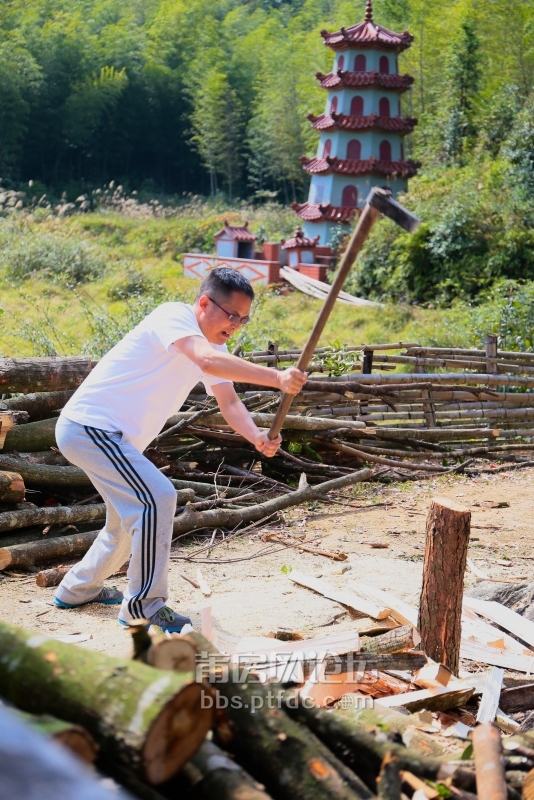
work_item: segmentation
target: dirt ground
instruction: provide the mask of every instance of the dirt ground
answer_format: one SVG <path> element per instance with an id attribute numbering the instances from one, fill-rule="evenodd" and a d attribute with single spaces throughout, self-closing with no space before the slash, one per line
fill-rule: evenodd
<path id="1" fill-rule="evenodd" d="M 302 633 L 306 638 L 358 626 L 343 607 L 291 582 L 287 574 L 291 567 L 347 589 L 361 581 L 390 592 L 410 603 L 417 604 L 421 582 L 426 511 L 431 497 L 449 497 L 472 509 L 472 530 L 469 556 L 478 568 L 494 578 L 534 580 L 534 554 L 531 549 L 534 490 L 534 468 L 472 478 L 448 476 L 426 481 L 387 486 L 367 483 L 345 493 L 345 505 L 325 504 L 286 511 L 284 521 L 258 533 L 251 532 L 213 549 L 207 563 L 197 564 L 175 558 L 188 555 L 210 540 L 204 538 L 173 549 L 169 580 L 169 606 L 191 617 L 195 628 L 200 629 L 200 609 L 211 605 L 213 624 L 219 629 L 235 635 L 263 636 L 282 628 Z M 0 619 L 55 636 L 83 634 L 92 636 L 81 645 L 117 656 L 130 655 L 129 635 L 117 622 L 117 607 L 91 605 L 68 611 L 55 608 L 52 603 L 54 589 L 38 589 L 32 576 L 4 576 L 0 581 Z M 267 543 L 260 537 L 275 531 L 306 538 L 306 544 L 329 551 L 342 550 L 349 558 L 342 562 Z M 181 575 L 195 579 L 198 566 L 213 590 L 210 598 L 191 586 Z M 250 557 L 268 547 L 277 551 L 255 558 Z M 120 588 L 125 585 L 125 577 L 109 581 Z M 370 542 L 390 545 L 384 549 L 372 549 Z M 468 571 L 465 584 L 472 585 L 476 579 Z M 233 563 L 222 563 L 234 559 L 244 559 Z M 510 506 L 493 507 L 501 502 Z"/>

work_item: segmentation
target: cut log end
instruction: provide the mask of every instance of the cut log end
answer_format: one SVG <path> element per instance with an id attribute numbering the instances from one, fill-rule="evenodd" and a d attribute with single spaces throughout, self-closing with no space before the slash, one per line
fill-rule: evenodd
<path id="1" fill-rule="evenodd" d="M 97 754 L 98 748 L 93 738 L 84 728 L 73 726 L 63 731 L 55 734 L 53 738 L 62 744 L 67 747 L 86 763 L 91 764 L 95 761 Z"/>
<path id="2" fill-rule="evenodd" d="M 23 478 L 19 473 L 12 471 L 0 471 L 0 502 L 16 504 L 24 502 L 25 496 L 25 486 Z"/>
<path id="3" fill-rule="evenodd" d="M 192 682 L 189 686 L 185 686 L 180 693 L 172 698 L 153 721 L 144 744 L 142 756 L 145 778 L 151 785 L 159 785 L 174 775 L 194 754 L 200 746 L 213 724 L 213 712 L 211 708 L 203 708 L 201 701 L 203 694 L 211 693 L 209 687 Z"/>
<path id="4" fill-rule="evenodd" d="M 439 508 L 461 514 L 464 513 L 469 515 L 469 519 L 471 513 L 469 509 L 463 505 L 450 498 L 444 498 L 438 497 L 432 499 L 431 507 L 438 506 Z"/>

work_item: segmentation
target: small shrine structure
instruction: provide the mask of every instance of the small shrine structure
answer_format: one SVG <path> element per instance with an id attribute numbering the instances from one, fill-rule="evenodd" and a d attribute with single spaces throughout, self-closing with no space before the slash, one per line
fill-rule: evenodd
<path id="1" fill-rule="evenodd" d="M 248 228 L 248 221 L 245 222 L 243 226 L 230 226 L 225 219 L 224 226 L 221 230 L 214 234 L 216 245 L 216 255 L 222 257 L 228 257 L 240 259 L 254 259 L 255 255 L 255 245 L 256 237 Z"/>
<path id="2" fill-rule="evenodd" d="M 371 188 L 377 186 L 390 188 L 394 195 L 407 189 L 407 179 L 414 176 L 420 164 L 405 158 L 403 137 L 412 132 L 417 120 L 401 116 L 401 96 L 413 84 L 413 77 L 398 73 L 398 55 L 412 44 L 413 37 L 408 31 L 398 34 L 376 24 L 373 20 L 372 0 L 367 0 L 365 21 L 332 33 L 321 31 L 325 45 L 335 51 L 333 71 L 328 74 L 316 73 L 320 86 L 327 91 L 326 111 L 318 116 L 308 115 L 311 125 L 320 132 L 317 154 L 314 158 L 301 157 L 302 166 L 312 177 L 307 203 L 291 206 L 303 221 L 305 236 L 312 238 L 319 235 L 322 246 L 330 244 L 332 229 L 340 225 L 348 231 L 350 222 L 360 211 Z"/>

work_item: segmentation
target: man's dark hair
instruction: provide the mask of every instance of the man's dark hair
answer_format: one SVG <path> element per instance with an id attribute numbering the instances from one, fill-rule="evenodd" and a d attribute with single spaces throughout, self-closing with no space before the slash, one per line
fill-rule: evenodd
<path id="1" fill-rule="evenodd" d="M 242 293 L 252 300 L 254 299 L 254 291 L 248 279 L 236 270 L 226 267 L 218 267 L 209 271 L 203 279 L 199 291 L 197 295 L 197 299 L 203 295 L 206 295 L 222 301 L 229 299 L 233 292 L 237 292 Z"/>

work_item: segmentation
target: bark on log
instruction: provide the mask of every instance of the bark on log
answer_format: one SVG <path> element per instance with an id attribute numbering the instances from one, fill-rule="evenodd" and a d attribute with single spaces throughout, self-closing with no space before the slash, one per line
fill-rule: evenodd
<path id="1" fill-rule="evenodd" d="M 91 531 L 85 533 L 63 536 L 32 542 L 0 548 L 0 570 L 11 569 L 24 569 L 33 572 L 37 563 L 54 559 L 63 559 L 85 554 L 98 535 L 100 531 Z"/>
<path id="2" fill-rule="evenodd" d="M 0 390 L 4 393 L 25 393 L 39 391 L 57 391 L 77 388 L 92 369 L 92 363 L 90 358 L 77 356 L 62 358 L 0 358 Z"/>
<path id="3" fill-rule="evenodd" d="M 43 588 L 58 586 L 61 582 L 66 573 L 70 570 L 70 566 L 59 566 L 59 567 L 43 570 L 38 573 L 36 577 L 36 585 Z"/>
<path id="4" fill-rule="evenodd" d="M 434 661 L 445 664 L 454 675 L 458 675 L 460 647 L 462 604 L 467 553 L 470 533 L 471 511 L 447 499 L 433 499 L 427 517 L 425 554 L 418 626 L 421 637 L 421 649 Z"/>
<path id="5" fill-rule="evenodd" d="M 510 714 L 534 709 L 534 683 L 501 690 L 499 706 L 505 713 Z"/>
<path id="6" fill-rule="evenodd" d="M 245 487 L 241 488 L 224 486 L 224 476 L 219 476 L 218 480 L 217 487 L 212 483 L 208 483 L 177 479 L 170 479 L 174 487 L 179 490 L 189 489 L 194 491 L 194 494 L 205 497 L 209 496 L 213 496 L 218 492 L 227 496 L 225 497 L 232 498 L 242 496 L 248 491 Z M 258 482 L 261 481 L 261 476 L 258 476 Z"/>
<path id="7" fill-rule="evenodd" d="M 70 524 L 104 519 L 106 515 L 106 508 L 104 504 L 89 504 L 76 506 L 38 507 L 0 513 L 0 533 L 14 529 L 27 527 L 35 525 Z"/>
<path id="8" fill-rule="evenodd" d="M 414 647 L 414 630 L 412 626 L 406 625 L 376 636 L 367 636 L 360 637 L 360 649 L 362 653 L 369 653 L 382 654 L 393 653 L 409 649 Z"/>
<path id="9" fill-rule="evenodd" d="M 271 800 L 263 786 L 255 781 L 247 772 L 212 742 L 205 741 L 194 756 L 184 767 L 181 773 L 194 790 L 196 797 L 200 797 L 204 800 L 251 800 Z"/>
<path id="10" fill-rule="evenodd" d="M 5 441 L 3 451 L 27 452 L 48 450 L 48 448 L 57 446 L 55 435 L 55 431 L 57 419 L 46 419 L 39 421 L 16 426 L 8 432 Z"/>
<path id="11" fill-rule="evenodd" d="M 472 735 L 475 762 L 477 793 L 479 798 L 486 800 L 507 800 L 507 791 L 504 764 L 502 754 L 501 734 L 497 727 L 491 723 L 486 723 L 476 727 Z"/>
<path id="12" fill-rule="evenodd" d="M 92 487 L 93 485 L 83 470 L 73 466 L 67 467 L 33 464 L 23 459 L 10 455 L 0 454 L 0 469 L 17 471 L 22 476 L 27 486 L 39 486 L 54 489 L 65 488 Z"/>
<path id="13" fill-rule="evenodd" d="M 98 748 L 93 738 L 85 728 L 56 718 L 48 715 L 34 715 L 15 709 L 16 714 L 28 725 L 40 734 L 53 739 L 69 749 L 76 755 L 88 764 L 94 763 L 97 755 Z"/>
<path id="14" fill-rule="evenodd" d="M 0 470 L 0 502 L 5 503 L 20 503 L 24 502 L 25 494 L 25 486 L 22 476 L 16 472 L 6 471 Z"/>
<path id="15" fill-rule="evenodd" d="M 285 710 L 292 718 L 309 728 L 325 745 L 360 777 L 371 790 L 376 791 L 376 783 L 382 762 L 389 753 L 399 759 L 399 768 L 410 771 L 424 779 L 435 781 L 451 777 L 454 786 L 457 782 L 457 776 L 461 779 L 465 788 L 474 787 L 474 775 L 467 770 L 444 764 L 440 760 L 426 757 L 415 751 L 390 741 L 378 741 L 375 736 L 357 724 L 350 717 L 346 718 L 338 713 L 325 712 L 321 709 L 302 704 L 297 691 L 286 692 L 284 703 Z"/>
<path id="16" fill-rule="evenodd" d="M 66 403 L 74 393 L 74 390 L 63 390 L 63 391 L 31 393 L 15 397 L 2 401 L 2 405 L 10 410 L 17 411 L 26 411 L 29 415 L 31 421 L 41 420 L 51 416 L 54 412 L 62 409 Z"/>
<path id="17" fill-rule="evenodd" d="M 371 794 L 358 777 L 345 767 L 309 730 L 290 719 L 276 704 L 276 693 L 270 692 L 259 685 L 233 681 L 219 682 L 217 673 L 214 677 L 220 707 L 224 704 L 224 712 L 230 724 L 232 737 L 230 742 L 225 742 L 245 769 L 266 787 L 268 792 L 281 800 L 295 800 L 298 796 L 309 800 L 326 800 L 330 798 L 340 800 L 371 799 Z M 195 643 L 201 653 L 218 652 L 205 638 L 196 632 L 188 635 L 189 639 Z"/>
<path id="18" fill-rule="evenodd" d="M 159 784 L 171 777 L 197 750 L 213 722 L 213 711 L 201 706 L 201 696 L 210 690 L 195 681 L 192 673 L 162 673 L 137 662 L 127 662 L 93 651 L 62 643 L 4 623 L 0 623 L 0 683 L 3 695 L 20 708 L 31 713 L 59 713 L 69 721 L 87 728 L 101 747 L 102 756 L 123 765 L 152 784 Z"/>
<path id="19" fill-rule="evenodd" d="M 4 512 L 0 512 L 0 533 L 14 529 L 38 525 L 73 524 L 103 519 L 106 517 L 106 507 L 104 503 L 73 506 L 40 507 Z M 182 506 L 194 500 L 195 494 L 192 489 L 179 489 L 177 493 L 177 505 Z M 2 474 L 0 471 L 0 500 L 1 498 L 1 478 Z"/>
<path id="20" fill-rule="evenodd" d="M 378 800 L 401 800 L 402 795 L 401 791 L 402 785 L 400 774 L 399 762 L 397 758 L 388 753 L 382 763 L 377 781 L 378 796 Z"/>
<path id="21" fill-rule="evenodd" d="M 334 444 L 324 442 L 323 446 L 329 449 L 335 450 L 339 452 L 345 453 L 361 460 L 404 469 L 417 470 L 432 472 L 438 474 L 443 471 L 442 466 L 421 464 L 413 464 L 405 460 L 399 461 L 372 454 L 367 451 L 362 451 L 336 440 Z"/>
<path id="22" fill-rule="evenodd" d="M 312 417 L 304 417 L 293 415 L 289 415 L 286 419 L 283 427 L 287 430 L 328 430 L 333 428 L 342 427 L 354 429 L 365 429 L 365 423 L 347 420 L 341 423 L 335 420 Z M 204 417 L 196 422 L 196 427 L 212 427 L 216 428 L 222 425 L 226 427 L 227 423 L 222 414 L 217 413 Z M 252 412 L 251 415 L 255 423 L 258 427 L 269 428 L 274 418 L 275 414 L 265 414 Z M 195 412 L 180 412 L 170 417 L 166 424 L 175 425 L 183 420 L 188 420 L 192 418 Z"/>
<path id="23" fill-rule="evenodd" d="M 313 499 L 317 499 L 328 492 L 339 489 L 370 479 L 373 474 L 370 469 L 364 469 L 348 475 L 323 482 L 312 487 L 307 487 L 279 497 L 272 499 L 260 504 L 240 509 L 217 509 L 206 511 L 196 512 L 187 507 L 183 513 L 175 519 L 173 529 L 175 537 L 193 530 L 204 527 L 232 527 L 271 516 L 278 511 Z"/>

